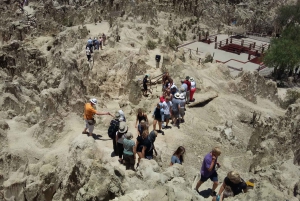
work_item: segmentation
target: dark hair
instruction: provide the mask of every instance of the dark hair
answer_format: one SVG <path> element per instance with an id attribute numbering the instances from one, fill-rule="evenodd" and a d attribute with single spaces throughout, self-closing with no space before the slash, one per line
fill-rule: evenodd
<path id="1" fill-rule="evenodd" d="M 185 161 L 184 160 L 183 155 L 185 152 L 185 148 L 183 146 L 179 146 L 176 151 L 175 151 L 173 155 L 178 155 L 181 162 Z"/>

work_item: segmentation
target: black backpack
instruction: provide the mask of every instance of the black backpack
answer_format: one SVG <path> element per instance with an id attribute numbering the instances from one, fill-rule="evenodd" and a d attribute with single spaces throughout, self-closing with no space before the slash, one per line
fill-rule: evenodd
<path id="1" fill-rule="evenodd" d="M 108 136 L 112 139 L 116 137 L 116 133 L 119 129 L 119 123 L 121 123 L 117 120 L 112 120 L 110 123 L 110 125 L 108 129 Z"/>

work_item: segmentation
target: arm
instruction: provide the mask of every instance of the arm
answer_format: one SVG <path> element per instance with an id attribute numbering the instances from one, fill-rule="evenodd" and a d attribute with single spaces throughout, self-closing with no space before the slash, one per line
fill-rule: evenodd
<path id="1" fill-rule="evenodd" d="M 215 156 L 212 156 L 212 161 L 209 168 L 208 167 L 208 171 L 212 171 L 213 169 L 215 164 L 216 158 Z"/>
<path id="2" fill-rule="evenodd" d="M 157 152 L 155 147 L 153 143 L 153 148 L 156 156 L 157 156 Z"/>
<path id="3" fill-rule="evenodd" d="M 118 134 L 116 132 L 116 143 L 118 140 Z"/>
<path id="4" fill-rule="evenodd" d="M 149 123 L 148 120 L 148 118 L 146 114 L 144 114 L 145 118 L 146 118 L 146 122 Z"/>
<path id="5" fill-rule="evenodd" d="M 96 112 L 97 115 L 112 115 L 108 112 Z"/>
<path id="6" fill-rule="evenodd" d="M 145 152 L 147 147 L 145 146 L 143 146 L 142 153 L 142 157 L 145 158 Z"/>
<path id="7" fill-rule="evenodd" d="M 138 115 L 136 118 L 135 128 L 137 128 L 138 119 Z"/>
<path id="8" fill-rule="evenodd" d="M 218 195 L 221 195 L 222 194 L 224 190 L 226 185 L 225 186 L 225 182 L 224 181 L 221 187 L 220 187 Z"/>

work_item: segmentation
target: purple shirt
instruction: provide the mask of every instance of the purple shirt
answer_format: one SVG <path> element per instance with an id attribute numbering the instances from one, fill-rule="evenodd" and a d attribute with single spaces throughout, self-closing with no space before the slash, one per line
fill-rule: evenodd
<path id="1" fill-rule="evenodd" d="M 212 161 L 212 157 L 211 152 L 209 153 L 204 157 L 200 173 L 202 173 L 200 174 L 207 178 L 211 176 L 215 171 L 215 167 L 213 167 L 212 171 L 207 170 L 210 168 Z M 215 164 L 217 163 L 217 159 L 216 158 Z"/>

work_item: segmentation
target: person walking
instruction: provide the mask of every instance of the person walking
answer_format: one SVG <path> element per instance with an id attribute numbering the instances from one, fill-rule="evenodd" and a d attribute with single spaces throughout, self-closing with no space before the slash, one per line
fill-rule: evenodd
<path id="1" fill-rule="evenodd" d="M 111 120 L 110 125 L 108 129 L 108 136 L 112 139 L 113 145 L 114 154 L 115 156 L 118 155 L 117 143 L 116 138 L 116 133 L 117 133 L 119 129 L 120 119 L 119 121 L 120 117 L 120 115 L 117 111 L 115 114 L 115 119 Z"/>
<path id="2" fill-rule="evenodd" d="M 175 152 L 173 154 L 171 158 L 171 161 L 170 166 L 171 166 L 176 163 L 181 164 L 182 164 L 184 160 L 183 157 L 183 156 L 185 152 L 185 148 L 183 146 L 179 146 Z"/>
<path id="3" fill-rule="evenodd" d="M 144 142 L 147 138 L 149 133 L 148 130 L 144 130 L 146 131 L 142 131 L 144 132 L 136 138 L 136 147 L 135 145 L 136 152 L 139 158 L 138 159 L 137 167 L 139 166 L 140 160 L 142 157 L 143 159 L 143 155 L 142 153 Z"/>
<path id="4" fill-rule="evenodd" d="M 179 105 L 179 114 L 180 122 L 183 123 L 184 123 L 185 109 L 185 104 L 186 104 L 184 95 L 182 94 L 180 94 L 179 99 L 180 100 Z"/>
<path id="5" fill-rule="evenodd" d="M 191 78 L 188 76 L 186 76 L 186 78 L 184 82 L 187 86 L 186 95 L 186 103 L 189 104 L 190 100 L 190 96 L 191 84 L 189 80 Z"/>
<path id="6" fill-rule="evenodd" d="M 148 118 L 146 112 L 145 114 L 141 108 L 139 108 L 138 111 L 136 119 L 135 127 L 136 129 L 143 119 L 148 125 Z"/>
<path id="7" fill-rule="evenodd" d="M 126 136 L 127 130 L 128 132 L 128 127 L 126 123 L 127 122 L 120 122 L 119 129 L 116 135 L 117 149 L 118 147 L 119 160 L 118 160 L 122 165 L 123 163 L 123 153 L 124 149 L 123 144 L 124 139 Z"/>
<path id="8" fill-rule="evenodd" d="M 193 77 L 191 77 L 189 81 L 190 81 L 191 85 L 190 96 L 190 102 L 194 102 L 195 100 L 193 97 L 196 90 L 196 83 Z"/>
<path id="9" fill-rule="evenodd" d="M 161 104 L 160 106 L 159 102 L 154 110 L 153 115 L 154 120 L 153 121 L 153 130 L 156 130 L 156 125 L 158 122 L 159 130 L 158 132 L 162 133 L 160 132 L 162 132 L 161 127 L 162 129 L 162 124 L 161 109 Z"/>
<path id="10" fill-rule="evenodd" d="M 164 112 L 164 120 L 166 121 L 166 125 L 165 128 L 169 128 L 168 124 L 171 117 L 171 112 L 172 102 L 170 100 L 170 96 L 168 96 L 167 95 L 166 100 L 167 101 L 163 102 Z"/>
<path id="11" fill-rule="evenodd" d="M 89 103 L 86 103 L 84 107 L 84 113 L 85 125 L 86 125 L 84 130 L 83 130 L 82 134 L 87 134 L 87 130 L 89 130 L 88 135 L 91 136 L 92 136 L 94 128 L 95 123 L 96 123 L 94 119 L 94 115 L 109 115 L 113 116 L 108 112 L 98 112 L 94 107 L 97 103 L 97 99 L 93 98 L 91 98 Z"/>
<path id="12" fill-rule="evenodd" d="M 211 191 L 211 196 L 215 196 L 216 194 L 215 189 L 217 188 L 218 184 L 218 175 L 216 169 L 216 165 L 218 168 L 222 166 L 218 163 L 218 157 L 220 156 L 221 152 L 219 148 L 220 147 L 216 147 L 212 149 L 212 151 L 205 156 L 202 164 L 201 171 L 200 170 L 201 177 L 196 186 L 195 190 L 198 191 L 199 187 L 205 182 L 209 179 L 213 182 L 212 193 Z"/>
<path id="13" fill-rule="evenodd" d="M 93 46 L 93 40 L 90 38 L 92 37 L 90 37 L 87 42 L 87 46 L 85 47 L 89 47 L 90 52 L 93 53 L 93 48 L 92 50 Z"/>
<path id="14" fill-rule="evenodd" d="M 145 75 L 144 79 L 143 80 L 143 90 L 144 88 L 143 94 L 144 96 L 148 95 L 147 92 L 148 92 L 148 88 L 147 83 L 149 82 L 148 79 L 149 75 Z M 151 93 L 150 89 L 149 92 Z"/>
<path id="15" fill-rule="evenodd" d="M 160 104 L 161 118 L 162 126 L 161 124 L 163 130 L 165 128 L 164 121 L 165 123 L 164 116 L 164 111 L 165 107 L 164 104 L 165 100 L 163 96 L 161 97 L 160 98 L 160 103 L 158 104 Z"/>
<path id="16" fill-rule="evenodd" d="M 214 197 L 212 201 L 223 201 L 225 197 L 226 198 L 229 197 L 233 197 L 243 192 L 244 193 L 248 192 L 247 191 L 247 185 L 245 181 L 241 178 L 239 173 L 235 171 L 230 171 L 225 178 L 223 183 L 219 190 L 218 194 Z"/>
<path id="17" fill-rule="evenodd" d="M 88 61 L 92 60 L 91 59 L 91 52 L 89 47 L 86 47 L 86 53 Z"/>
<path id="18" fill-rule="evenodd" d="M 132 140 L 133 136 L 131 132 L 127 132 L 126 137 L 123 141 L 123 146 L 124 148 L 123 155 L 125 163 L 126 169 L 127 170 L 131 169 L 131 170 L 135 171 L 134 166 L 135 164 L 136 154 L 135 150 L 136 151 L 134 147 L 135 147 L 135 142 Z"/>
<path id="19" fill-rule="evenodd" d="M 103 44 L 101 45 L 105 46 L 106 38 L 106 36 L 103 32 L 102 37 Z"/>
<path id="20" fill-rule="evenodd" d="M 123 118 L 123 122 L 124 120 L 126 123 L 126 118 L 124 113 L 123 110 L 118 110 L 118 114 L 119 113 L 121 118 Z"/>
<path id="21" fill-rule="evenodd" d="M 180 94 L 178 93 L 177 92 L 174 96 L 174 98 L 172 100 L 172 118 L 173 124 L 174 126 L 178 126 L 179 129 L 179 123 L 180 125 L 179 118 L 179 112 L 181 100 L 178 98 L 180 98 Z"/>

